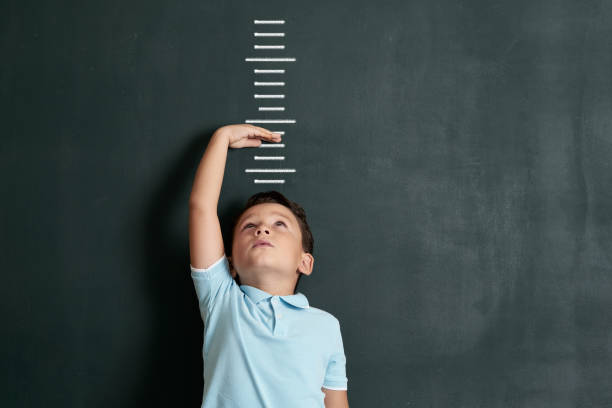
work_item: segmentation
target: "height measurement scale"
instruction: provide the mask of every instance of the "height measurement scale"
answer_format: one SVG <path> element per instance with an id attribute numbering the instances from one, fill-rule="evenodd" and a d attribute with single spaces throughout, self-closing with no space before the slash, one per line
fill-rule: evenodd
<path id="1" fill-rule="evenodd" d="M 258 106 L 258 112 L 284 112 L 285 108 L 279 100 L 285 100 L 285 95 L 283 89 L 285 82 L 281 81 L 268 81 L 264 82 L 256 80 L 254 83 L 255 89 L 254 99 L 263 105 L 278 105 L 276 106 Z M 281 63 L 295 62 L 296 58 L 284 57 L 247 57 L 244 62 Z M 246 168 L 245 173 L 281 174 L 290 173 L 295 173 L 296 169 L 282 168 Z M 294 124 L 297 122 L 293 119 L 279 118 L 266 119 L 246 119 L 244 123 L 257 124 Z M 265 69 L 257 67 L 253 71 L 257 78 L 261 74 L 265 75 L 270 74 L 277 75 L 281 75 L 285 73 L 285 69 Z M 280 44 L 275 44 L 271 45 L 265 44 L 254 44 L 254 50 L 284 50 L 286 45 Z M 256 32 L 254 34 L 255 39 L 270 37 L 274 38 L 285 37 L 285 32 Z M 260 184 L 270 183 L 273 184 L 284 184 L 286 179 L 278 178 L 263 179 L 255 178 L 253 183 Z M 284 161 L 286 156 L 263 156 L 255 155 L 253 160 L 260 161 Z M 286 20 L 254 20 L 254 25 L 284 25 Z M 286 146 L 281 143 L 264 143 L 263 141 L 259 148 L 283 148 Z M 271 130 L 271 131 L 285 136 L 285 130 Z M 272 89 L 269 93 L 265 89 Z M 274 91 L 279 88 L 281 91 Z"/>

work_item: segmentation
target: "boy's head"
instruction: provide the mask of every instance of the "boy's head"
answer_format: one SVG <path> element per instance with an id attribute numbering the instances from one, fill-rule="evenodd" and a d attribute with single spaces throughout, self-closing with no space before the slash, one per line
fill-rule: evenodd
<path id="1" fill-rule="evenodd" d="M 248 199 L 242 212 L 236 217 L 232 229 L 231 254 L 228 258 L 231 265 L 231 273 L 238 283 L 256 287 L 277 284 L 279 289 L 289 286 L 293 289 L 292 293 L 297 293 L 297 285 L 302 274 L 310 275 L 313 267 L 313 239 L 303 208 L 298 204 L 289 200 L 277 191 L 268 191 L 255 194 Z M 268 241 L 270 245 L 256 245 L 258 240 Z"/>

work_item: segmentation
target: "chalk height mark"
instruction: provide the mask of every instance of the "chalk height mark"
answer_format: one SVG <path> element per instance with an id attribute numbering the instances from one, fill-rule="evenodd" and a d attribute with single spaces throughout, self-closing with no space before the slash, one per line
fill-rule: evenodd
<path id="1" fill-rule="evenodd" d="M 295 62 L 297 58 L 291 57 L 246 57 L 244 62 L 282 63 Z M 296 119 L 276 118 L 263 118 L 261 119 L 246 119 L 244 123 L 271 124 L 296 124 Z M 297 170 L 290 168 L 246 168 L 245 173 L 295 173 Z M 285 99 L 285 93 L 254 93 L 253 99 Z M 254 32 L 254 38 L 285 38 L 285 32 Z M 255 44 L 253 50 L 285 50 L 285 44 Z M 283 81 L 271 82 L 273 81 L 254 81 L 254 87 L 285 87 L 286 83 Z M 254 68 L 254 74 L 284 74 L 286 69 L 268 69 Z M 258 106 L 258 112 L 285 112 L 285 106 Z M 254 25 L 284 25 L 286 20 L 254 20 Z M 253 160 L 260 161 L 284 161 L 286 156 L 260 156 L 256 155 Z M 253 179 L 254 183 L 259 184 L 281 184 L 285 183 L 285 179 Z M 286 144 L 280 143 L 262 143 L 258 148 L 284 148 Z M 285 134 L 284 130 L 281 131 L 277 130 L 273 133 Z"/>

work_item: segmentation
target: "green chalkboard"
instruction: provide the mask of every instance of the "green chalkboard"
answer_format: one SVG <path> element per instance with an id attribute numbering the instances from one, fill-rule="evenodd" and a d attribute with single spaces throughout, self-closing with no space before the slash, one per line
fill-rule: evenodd
<path id="1" fill-rule="evenodd" d="M 291 119 L 296 122 L 261 126 L 286 132 L 277 153 L 286 160 L 264 164 L 270 169 L 291 168 L 280 184 L 254 183 L 263 176 L 246 171 L 263 165 L 252 157 L 264 149 L 230 150 L 218 209 L 226 240 L 231 219 L 254 192 L 276 189 L 305 208 L 315 240 L 315 270 L 298 285 L 312 305 L 332 313 L 340 320 L 346 357 L 350 407 L 612 407 L 612 137 L 612 3 L 603 1 L 346 1 L 330 2 L 166 1 L 5 1 L 0 16 L 0 144 L 2 309 L 0 403 L 2 407 L 85 407 L 200 406 L 202 394 L 202 324 L 189 271 L 188 201 L 195 171 L 213 131 L 222 125 L 256 119 Z M 264 89 L 285 94 L 283 111 L 260 111 L 255 82 L 281 79 L 285 84 Z M 284 19 L 283 38 L 256 38 L 254 19 Z M 291 62 L 253 62 L 246 57 L 295 57 Z M 254 74 L 255 68 L 286 69 L 283 74 Z M 279 44 L 285 49 L 254 49 L 255 44 Z"/>

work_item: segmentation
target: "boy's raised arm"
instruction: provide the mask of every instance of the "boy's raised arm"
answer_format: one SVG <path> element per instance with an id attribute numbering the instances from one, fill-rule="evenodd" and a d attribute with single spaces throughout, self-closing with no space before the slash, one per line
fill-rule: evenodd
<path id="1" fill-rule="evenodd" d="M 196 268 L 208 268 L 224 254 L 224 248 L 219 220 L 217 213 L 217 208 L 224 172 L 229 144 L 229 140 L 220 127 L 212 136 L 196 172 L 189 203 L 189 237 L 191 265 Z"/>
<path id="2" fill-rule="evenodd" d="M 254 147 L 262 144 L 261 140 L 276 141 L 280 140 L 280 136 L 265 129 L 247 124 L 223 126 L 216 130 L 210 140 L 205 152 L 197 169 L 189 201 L 189 237 L 191 265 L 195 268 L 207 268 L 222 257 L 225 253 L 220 224 L 217 213 L 217 209 L 225 168 L 228 148 Z"/>

